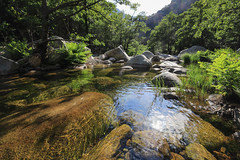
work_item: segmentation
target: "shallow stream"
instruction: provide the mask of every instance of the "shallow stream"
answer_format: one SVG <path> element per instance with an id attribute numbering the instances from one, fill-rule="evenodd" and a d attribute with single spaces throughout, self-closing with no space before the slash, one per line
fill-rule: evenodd
<path id="1" fill-rule="evenodd" d="M 159 90 L 151 84 L 151 79 L 160 71 L 155 71 L 133 70 L 129 71 L 120 69 L 121 65 L 111 66 L 113 67 L 101 66 L 96 66 L 95 68 L 83 70 L 70 69 L 66 70 L 54 71 L 46 73 L 37 71 L 32 71 L 23 75 L 17 75 L 0 78 L 1 85 L 0 88 L 0 97 L 1 113 L 4 114 L 4 112 L 23 108 L 25 105 L 50 99 L 66 95 L 82 93 L 86 91 L 95 91 L 102 92 L 113 98 L 117 113 L 117 121 L 121 124 L 127 124 L 131 126 L 135 133 L 141 133 L 140 135 L 148 133 L 144 131 L 150 131 L 158 134 L 146 135 L 148 139 L 152 137 L 153 141 L 166 140 L 169 144 L 172 151 L 179 152 L 187 145 L 195 142 L 204 144 L 210 148 L 215 147 L 219 148 L 223 142 L 220 136 L 224 137 L 225 136 L 208 123 L 204 121 L 197 115 L 192 112 L 191 109 L 187 108 L 184 103 L 177 100 L 168 100 L 164 98 Z M 135 153 L 139 151 L 133 149 L 132 154 L 133 159 L 146 159 L 146 154 L 155 154 L 154 146 L 149 147 L 149 144 L 141 146 L 145 149 L 147 148 L 153 150 L 146 153 Z M 215 140 L 217 136 L 219 140 Z"/>

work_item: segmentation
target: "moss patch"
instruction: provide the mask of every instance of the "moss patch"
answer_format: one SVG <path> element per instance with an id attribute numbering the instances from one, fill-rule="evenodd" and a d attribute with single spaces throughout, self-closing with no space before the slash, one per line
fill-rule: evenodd
<path id="1" fill-rule="evenodd" d="M 109 77 L 96 77 L 98 78 L 94 78 L 93 81 L 95 85 L 96 88 L 100 90 L 104 90 L 111 89 L 115 87 L 120 84 L 121 84 L 121 81 L 119 80 L 115 80 Z"/>

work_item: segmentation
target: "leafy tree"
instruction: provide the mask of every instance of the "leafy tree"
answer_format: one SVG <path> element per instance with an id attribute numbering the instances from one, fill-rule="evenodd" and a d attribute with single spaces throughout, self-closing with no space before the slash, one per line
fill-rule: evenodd
<path id="1" fill-rule="evenodd" d="M 151 33 L 150 38 L 148 42 L 148 46 L 152 51 L 156 52 L 158 51 L 166 53 L 173 54 L 175 53 L 175 35 L 177 28 L 177 15 L 172 12 L 165 17 L 163 19 L 159 24 Z M 159 45 L 160 43 L 160 47 L 158 47 Z"/>

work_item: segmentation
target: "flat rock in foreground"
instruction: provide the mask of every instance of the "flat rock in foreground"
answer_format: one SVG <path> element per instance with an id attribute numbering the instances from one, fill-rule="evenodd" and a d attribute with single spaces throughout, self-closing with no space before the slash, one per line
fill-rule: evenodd
<path id="1" fill-rule="evenodd" d="M 0 159 L 47 159 L 72 159 L 79 159 L 90 143 L 94 141 L 104 134 L 110 123 L 112 111 L 114 111 L 112 99 L 105 94 L 93 92 L 87 92 L 79 96 L 55 99 L 25 108 L 24 110 L 9 115 L 0 119 Z"/>

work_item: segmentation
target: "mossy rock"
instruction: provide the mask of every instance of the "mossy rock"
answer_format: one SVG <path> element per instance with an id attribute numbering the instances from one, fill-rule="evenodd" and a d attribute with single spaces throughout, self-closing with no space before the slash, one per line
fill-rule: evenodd
<path id="1" fill-rule="evenodd" d="M 205 121 L 199 117 L 195 115 L 190 115 L 192 121 L 189 121 L 189 126 L 190 127 L 186 128 L 187 138 L 187 140 L 192 143 L 198 143 L 211 150 L 220 146 L 228 141 L 228 138 L 221 132 L 209 123 Z"/>
<path id="2" fill-rule="evenodd" d="M 171 160 L 185 160 L 182 156 L 176 153 L 172 152 L 171 153 Z"/>
<path id="3" fill-rule="evenodd" d="M 188 157 L 194 160 L 216 160 L 216 159 L 205 147 L 200 144 L 196 143 L 193 143 L 189 145 L 186 148 L 186 153 L 187 157 Z"/>
<path id="4" fill-rule="evenodd" d="M 116 128 L 110 132 L 107 136 L 96 145 L 90 152 L 83 156 L 82 160 L 113 160 L 123 158 L 120 156 L 124 156 L 125 149 L 126 151 L 127 149 L 123 147 L 126 147 L 127 140 L 130 138 L 132 134 L 132 130 L 128 125 L 124 124 L 117 128 Z"/>
<path id="5" fill-rule="evenodd" d="M 114 69 L 115 68 L 108 68 L 101 70 L 95 75 L 100 76 L 106 76 L 110 74 Z"/>
<path id="6" fill-rule="evenodd" d="M 104 94 L 95 92 L 87 92 L 79 96 L 60 98 L 47 101 L 40 104 L 29 106 L 23 110 L 9 115 L 0 119 L 0 159 L 80 159 L 83 152 L 85 152 L 89 145 L 96 141 L 101 137 L 102 137 L 115 117 L 115 112 L 112 99 L 108 96 Z"/>
<path id="7" fill-rule="evenodd" d="M 97 89 L 101 89 L 99 90 L 106 89 L 110 89 L 115 87 L 120 84 L 121 84 L 121 81 L 119 80 L 115 80 L 109 77 L 96 77 L 98 78 L 94 78 L 93 81 Z"/>
<path id="8" fill-rule="evenodd" d="M 33 86 L 33 87 L 37 89 L 41 89 L 39 90 L 43 89 L 46 89 L 47 87 L 48 86 L 42 83 L 35 83 L 31 85 Z"/>
<path id="9" fill-rule="evenodd" d="M 71 89 L 67 86 L 63 86 L 59 87 L 54 87 L 46 90 L 40 93 L 38 96 L 32 98 L 34 99 L 31 101 L 36 102 L 38 102 L 54 98 L 58 97 L 71 93 Z"/>

